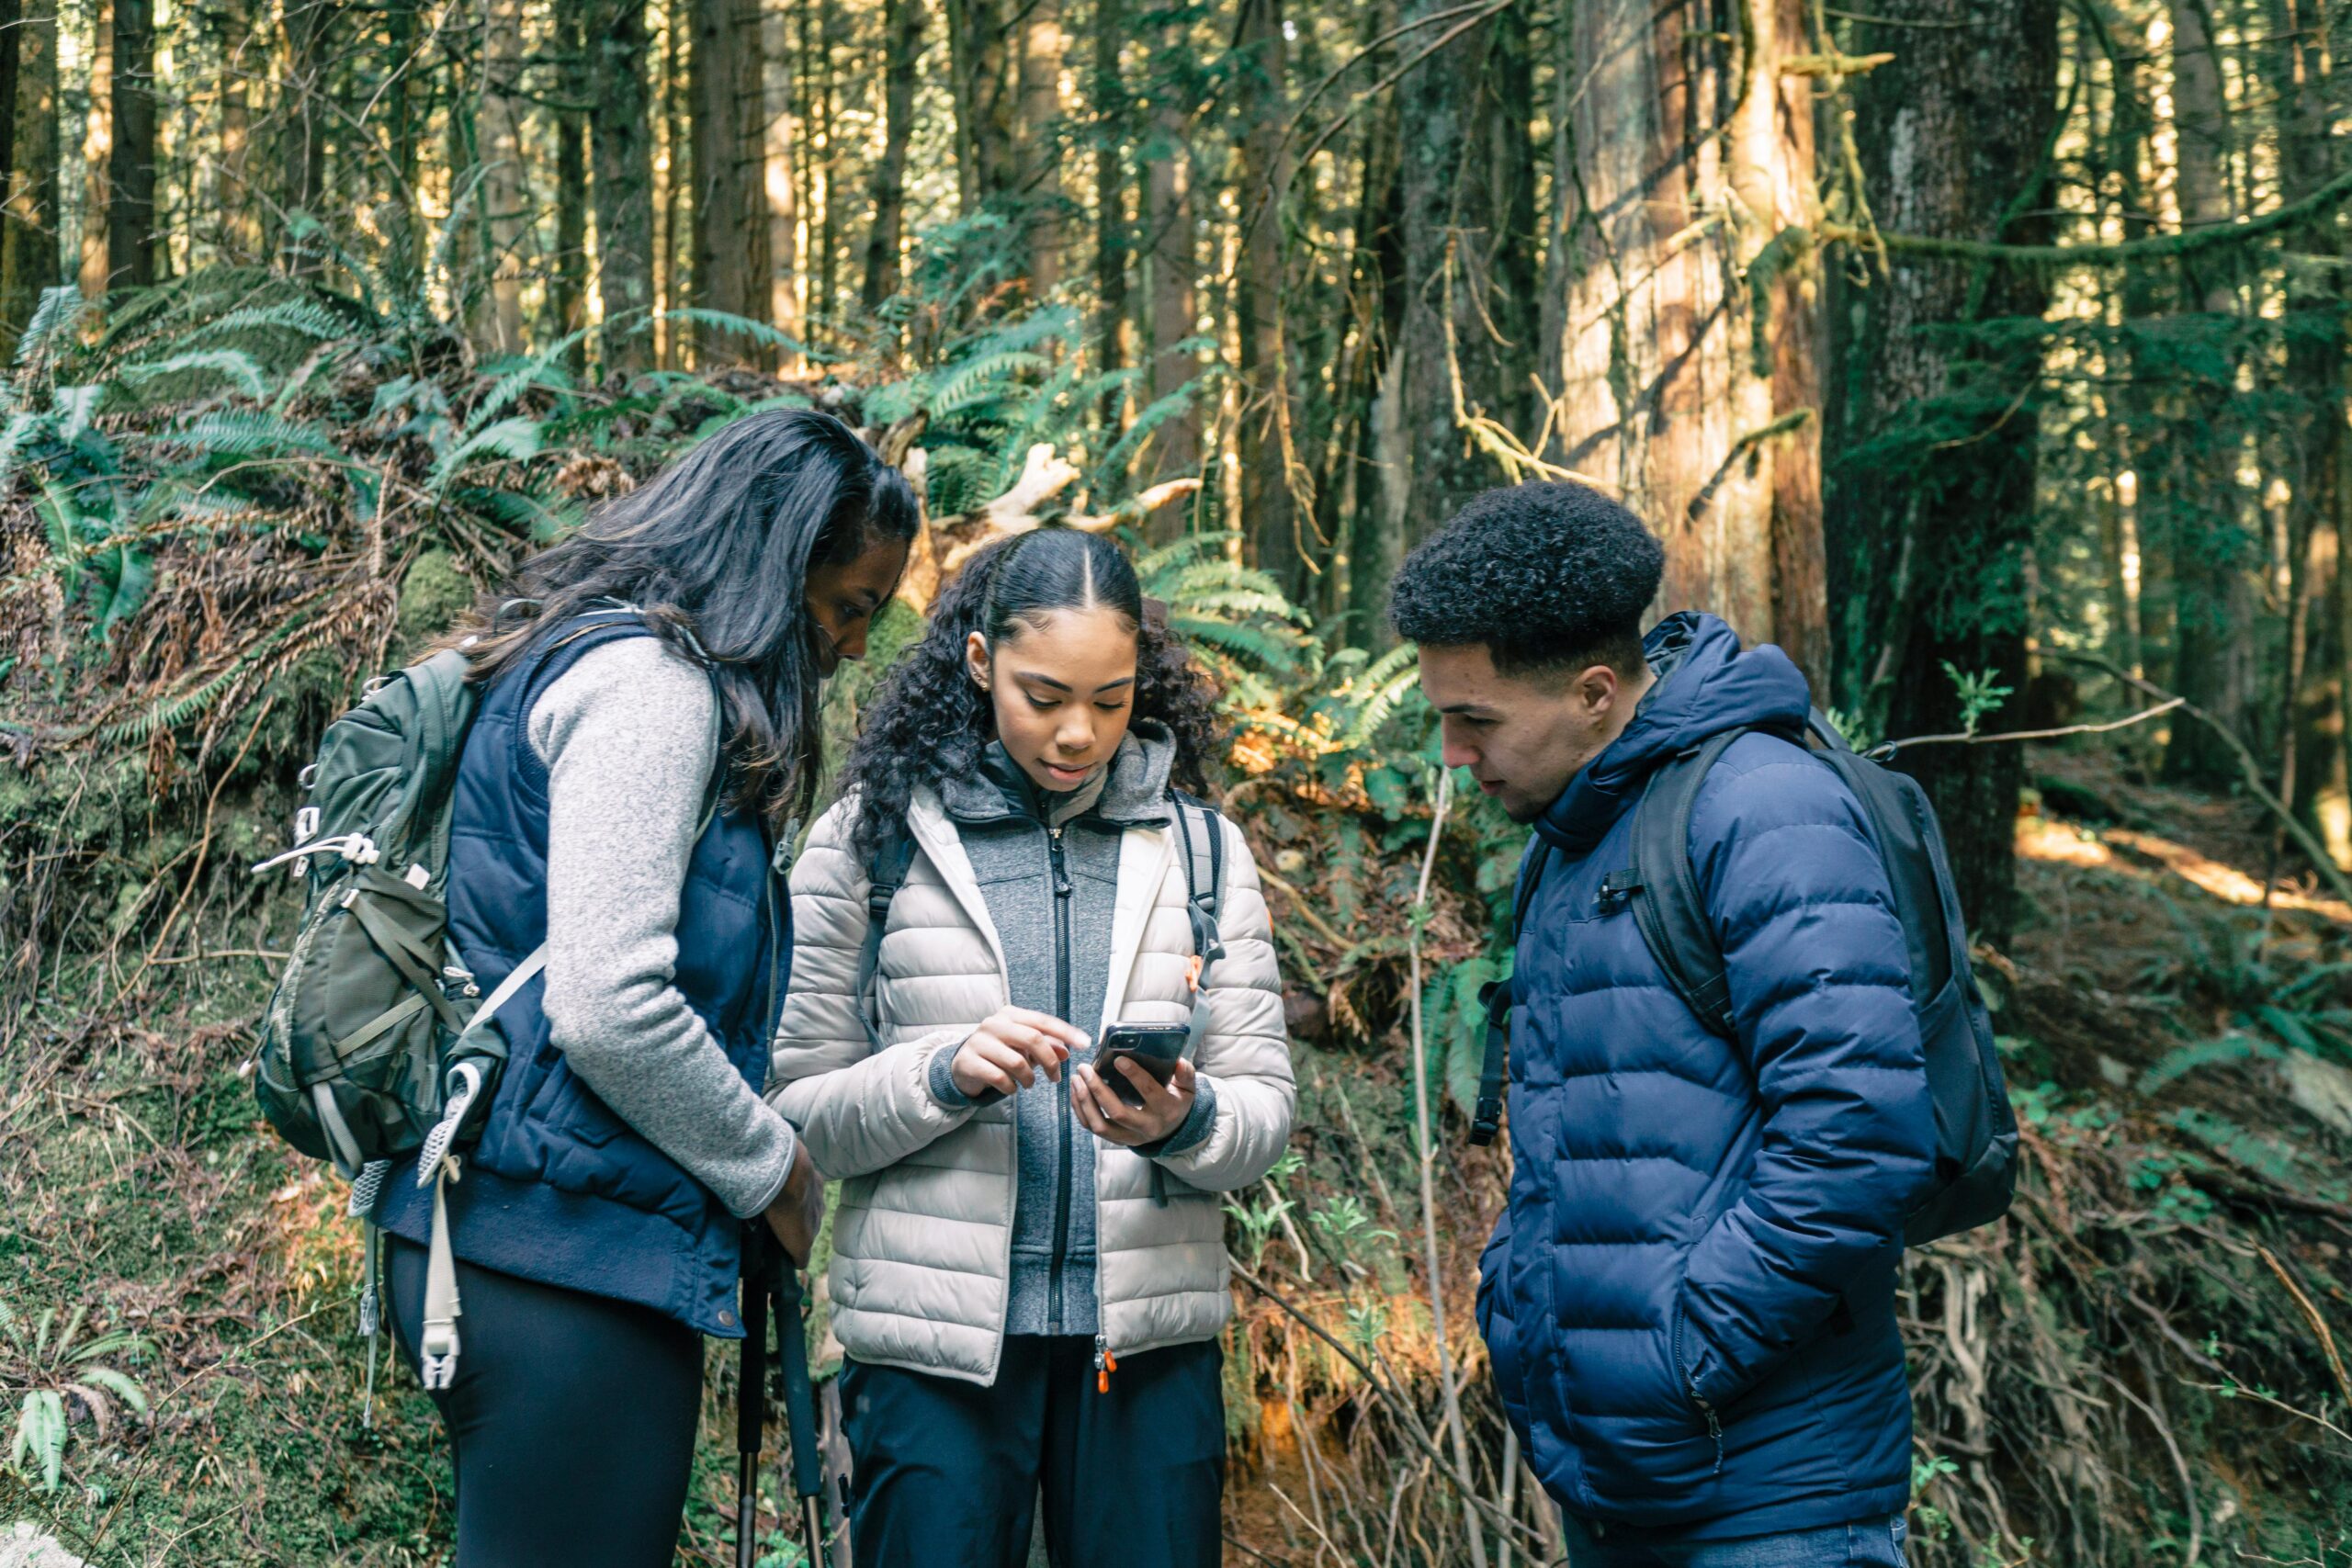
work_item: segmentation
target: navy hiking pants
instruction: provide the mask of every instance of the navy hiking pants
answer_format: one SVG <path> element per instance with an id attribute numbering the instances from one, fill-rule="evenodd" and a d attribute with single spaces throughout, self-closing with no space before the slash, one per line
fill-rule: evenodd
<path id="1" fill-rule="evenodd" d="M 1216 1568 L 1222 1558 L 1220 1506 L 1224 1450 L 1220 1348 L 1215 1340 L 1123 1356 L 1105 1393 L 1098 1393 L 1091 1336 L 1008 1336 L 994 1386 L 849 1360 L 842 1372 L 844 1425 L 853 1459 L 852 1544 L 856 1568 L 1023 1568 L 1041 1494 L 1046 1547 L 1055 1568 Z"/>

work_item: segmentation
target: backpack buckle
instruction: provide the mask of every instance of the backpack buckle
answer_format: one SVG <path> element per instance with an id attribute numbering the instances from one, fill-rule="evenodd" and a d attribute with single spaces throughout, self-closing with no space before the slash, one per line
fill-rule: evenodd
<path id="1" fill-rule="evenodd" d="M 322 824 L 321 810 L 316 805 L 305 805 L 297 810 L 294 820 L 294 842 L 299 845 L 308 841 L 318 834 Z"/>

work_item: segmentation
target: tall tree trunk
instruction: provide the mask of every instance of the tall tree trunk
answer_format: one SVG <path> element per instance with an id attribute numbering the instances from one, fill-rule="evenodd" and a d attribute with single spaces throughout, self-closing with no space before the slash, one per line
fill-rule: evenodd
<path id="1" fill-rule="evenodd" d="M 1127 263 L 1131 251 L 1125 146 L 1131 108 L 1120 65 L 1126 19 L 1125 0 L 1097 0 L 1094 17 L 1091 106 L 1095 141 L 1095 276 L 1099 314 L 1095 331 L 1097 369 L 1119 369 L 1130 363 Z"/>
<path id="2" fill-rule="evenodd" d="M 476 199 L 481 206 L 489 285 L 474 322 L 477 338 L 494 353 L 517 354 L 525 348 L 523 323 L 524 248 L 529 231 L 530 197 L 524 147 L 524 125 L 529 104 L 524 94 L 525 26 L 523 0 L 486 0 L 478 153 L 484 166 Z"/>
<path id="3" fill-rule="evenodd" d="M 262 235 L 255 221 L 251 158 L 252 67 L 245 61 L 247 51 L 259 52 L 248 0 L 222 0 L 215 19 L 208 17 L 208 28 L 223 62 L 217 161 L 209 172 L 203 210 L 213 225 L 212 242 L 233 264 L 247 265 L 262 259 Z"/>
<path id="4" fill-rule="evenodd" d="M 14 182 L 20 147 L 17 130 L 17 107 L 21 54 L 20 36 L 28 23 L 39 15 L 38 9 L 28 16 L 23 0 L 0 0 L 0 270 L 5 268 L 6 234 L 12 222 Z M 7 312 L 5 293 L 0 293 L 0 332 L 14 319 Z"/>
<path id="5" fill-rule="evenodd" d="M 1033 293 L 1040 299 L 1051 294 L 1062 278 L 1065 242 L 1065 202 L 1059 170 L 1064 150 L 1060 83 L 1066 44 L 1059 0 L 1027 0 L 1020 28 L 1019 107 L 1021 200 Z"/>
<path id="6" fill-rule="evenodd" d="M 1356 344 L 1345 386 L 1356 406 L 1346 413 L 1334 444 L 1337 472 L 1326 475 L 1322 489 L 1338 509 L 1331 521 L 1334 531 L 1344 530 L 1344 626 L 1351 646 L 1383 648 L 1392 639 L 1386 615 L 1388 587 L 1404 557 L 1408 465 L 1396 434 L 1403 325 L 1407 306 L 1402 171 L 1403 116 L 1395 96 L 1367 118 L 1361 156 L 1362 186 L 1353 225 L 1351 302 L 1357 319 Z M 1379 5 L 1365 17 L 1384 32 L 1394 21 L 1394 7 Z"/>
<path id="7" fill-rule="evenodd" d="M 587 325 L 589 172 L 588 142 L 589 107 L 593 98 L 586 52 L 586 14 L 590 0 L 553 0 L 559 105 L 555 116 L 557 195 L 555 265 L 551 284 L 558 331 L 568 337 Z M 565 353 L 568 367 L 575 376 L 585 369 L 584 344 L 576 344 Z"/>
<path id="8" fill-rule="evenodd" d="M 1560 357 L 1544 374 L 1562 388 L 1556 459 L 1612 487 L 1660 533 L 1668 548 L 1661 609 L 1702 608 L 1720 614 L 1751 641 L 1781 641 L 1815 682 L 1825 682 L 1828 661 L 1820 525 L 1816 276 L 1809 264 L 1814 115 L 1810 78 L 1783 72 L 1789 57 L 1808 51 L 1803 0 L 1765 0 L 1744 37 L 1711 31 L 1695 6 L 1679 3 L 1654 15 L 1611 6 L 1579 8 L 1575 20 L 1578 96 L 1555 144 L 1586 208 L 1556 211 L 1553 225 L 1567 293 L 1544 334 Z"/>
<path id="9" fill-rule="evenodd" d="M 2309 267 L 2289 268 L 2286 309 L 2297 329 L 2288 336 L 2287 388 L 2295 403 L 2290 506 L 2300 546 L 2292 557 L 2301 570 L 2293 598 L 2286 739 L 2281 794 L 2342 851 L 2346 835 L 2345 737 L 2339 723 L 2346 654 L 2329 608 L 2337 595 L 2335 581 L 2346 565 L 2337 530 L 2346 437 L 2345 369 L 2352 350 L 2347 331 L 2347 294 L 2339 273 Z M 2341 165 L 2330 127 L 2332 62 L 2322 0 L 2271 0 L 2268 32 L 2278 40 L 2273 69 L 2280 94 L 2281 198 L 2290 203 L 2326 185 Z M 2341 251 L 2333 214 L 2298 232 L 2294 247 L 2308 255 L 2333 256 Z"/>
<path id="10" fill-rule="evenodd" d="M 885 0 L 885 39 L 884 145 L 872 172 L 868 195 L 872 211 L 860 300 L 869 312 L 899 291 L 904 239 L 905 174 L 925 30 L 927 0 Z"/>
<path id="11" fill-rule="evenodd" d="M 1306 587 L 1308 554 L 1300 532 L 1306 523 L 1295 504 L 1289 475 L 1288 397 L 1283 328 L 1284 194 L 1288 187 L 1286 53 L 1283 0 L 1241 0 L 1237 33 L 1238 101 L 1244 106 L 1237 209 L 1242 231 L 1235 294 L 1240 405 L 1237 444 L 1241 517 L 1253 560 L 1296 599 Z"/>
<path id="12" fill-rule="evenodd" d="M 12 34 L 17 40 L 12 165 L 4 231 L 0 231 L 0 327 L 10 348 L 37 309 L 43 291 L 60 282 L 58 75 L 57 71 L 58 19 L 54 0 L 28 0 Z"/>
<path id="13" fill-rule="evenodd" d="M 839 258 L 838 231 L 843 202 L 839 187 L 841 161 L 834 42 L 841 27 L 839 11 L 831 0 L 820 0 L 816 6 L 803 8 L 804 18 L 813 16 L 818 23 L 811 56 L 814 113 L 810 148 L 811 164 L 819 177 L 815 183 L 814 240 L 816 252 L 810 282 L 816 302 L 808 314 L 832 331 L 839 313 Z"/>
<path id="14" fill-rule="evenodd" d="M 1806 254 L 1788 254 L 1781 259 L 1770 284 L 1767 321 L 1749 321 L 1752 360 L 1745 380 L 1751 385 L 1768 373 L 1752 345 L 1758 330 L 1770 333 L 1770 387 L 1754 412 L 1770 413 L 1763 429 L 1779 432 L 1730 459 L 1770 468 L 1770 636 L 1794 660 L 1819 698 L 1830 693 L 1832 642 L 1829 624 L 1821 451 L 1824 322 L 1820 271 Z M 1809 52 L 1805 0 L 1769 0 L 1757 10 L 1769 37 L 1751 70 L 1750 101 L 1739 141 L 1740 197 L 1748 213 L 1792 250 L 1813 220 L 1815 108 L 1810 78 L 1782 73 L 1792 55 Z M 1743 265 L 1751 280 L 1765 271 L 1764 250 L 1751 236 L 1742 243 Z M 1740 433 L 1742 441 L 1760 427 L 1749 425 Z"/>
<path id="15" fill-rule="evenodd" d="M 771 307 L 770 220 L 766 197 L 765 76 L 762 16 L 756 0 L 693 0 L 692 143 L 695 299 L 701 307 L 764 322 Z M 730 357 L 763 366 L 774 364 L 769 346 L 754 339 L 706 328 L 697 331 L 704 365 Z"/>
<path id="16" fill-rule="evenodd" d="M 770 321 L 786 333 L 801 332 L 799 217 L 795 181 L 796 154 L 801 141 L 802 103 L 794 86 L 796 58 L 789 9 L 772 5 L 764 8 L 763 18 L 765 61 L 763 119 L 766 128 L 765 169 L 766 209 L 769 216 L 770 287 Z"/>
<path id="17" fill-rule="evenodd" d="M 2176 442 L 2166 451 L 2172 467 L 2176 612 L 2174 687 L 2240 735 L 2251 739 L 2258 673 L 2258 643 L 2245 633 L 2255 621 L 2262 541 L 2240 514 L 2245 501 L 2233 474 L 2238 464 L 2220 456 L 2192 461 Z M 2216 48 L 2208 29 L 2207 0 L 2171 0 L 2173 130 L 2177 152 L 2177 183 L 2183 229 L 2196 230 L 2232 221 L 2228 171 L 2230 120 Z M 2239 776 L 2235 755 L 2206 726 L 2174 725 L 2164 762 L 2167 778 L 2225 787 Z M 2227 248 L 2185 265 L 2183 286 L 2211 331 L 2225 332 L 2241 309 L 2233 249 Z M 2191 385 L 2188 424 L 2221 442 L 2231 435 L 2224 413 L 2231 389 L 2222 384 Z"/>
<path id="18" fill-rule="evenodd" d="M 644 327 L 654 304 L 652 133 L 648 72 L 650 48 L 644 0 L 588 0 L 588 43 L 591 86 L 594 208 L 597 245 L 596 284 L 605 328 L 599 352 L 607 373 L 631 374 L 650 367 L 654 342 Z"/>
<path id="19" fill-rule="evenodd" d="M 96 0 L 86 13 L 89 25 L 88 52 L 85 55 L 87 110 L 79 127 L 61 128 L 81 132 L 82 198 L 77 283 L 85 298 L 103 301 L 109 288 L 109 186 L 116 130 L 113 109 L 115 42 L 110 0 Z"/>
<path id="20" fill-rule="evenodd" d="M 419 83 L 425 72 L 417 50 L 417 0 L 389 0 L 384 10 L 386 33 L 384 99 L 381 111 L 386 123 L 390 162 L 400 179 L 402 204 L 407 206 L 419 174 L 417 153 L 420 141 L 415 107 L 421 84 L 429 107 L 431 97 L 429 83 Z M 407 215 L 412 222 L 417 215 L 413 211 Z"/>
<path id="21" fill-rule="evenodd" d="M 1829 449 L 1871 455 L 1834 471 L 1829 510 L 1839 599 L 1857 602 L 1843 705 L 1891 737 L 1960 730 L 1962 702 L 1950 671 L 2022 692 L 2026 685 L 2025 555 L 2031 537 L 2038 424 L 2032 396 L 2041 367 L 2034 342 L 1958 331 L 1984 319 L 2037 319 L 2046 304 L 2046 285 L 2027 269 L 1900 258 L 1865 288 L 1833 281 Z M 2056 0 L 1881 0 L 1845 47 L 1854 54 L 1893 51 L 1894 58 L 1855 85 L 1855 136 L 1879 224 L 1892 231 L 2013 243 L 2047 242 L 2047 151 L 2056 120 Z M 1973 928 L 1996 942 L 2007 939 L 2013 917 L 2015 815 L 2024 758 L 2018 746 L 1924 748 L 1903 760 L 1927 784 L 1947 837 L 1962 904 Z"/>
<path id="22" fill-rule="evenodd" d="M 328 73 L 332 62 L 331 39 L 341 0 L 289 0 L 283 17 L 286 36 L 287 70 L 282 87 L 282 161 L 278 209 L 290 219 L 300 214 L 316 221 L 322 217 L 325 152 L 331 120 Z M 320 243 L 289 227 L 278 236 L 284 262 L 292 271 L 308 272 L 323 265 L 325 253 Z"/>
<path id="23" fill-rule="evenodd" d="M 1154 403 L 1186 391 L 1200 370 L 1195 354 L 1182 345 L 1197 333 L 1198 316 L 1194 291 L 1198 266 L 1192 195 L 1190 53 L 1182 12 L 1162 17 L 1159 44 L 1154 52 L 1149 110 L 1150 137 L 1144 172 L 1144 222 L 1149 334 L 1148 396 Z M 1160 423 L 1152 436 L 1152 472 L 1160 479 L 1197 472 L 1201 463 L 1198 404 L 1191 402 L 1182 412 Z M 1185 513 L 1170 507 L 1154 515 L 1154 524 L 1162 536 L 1182 532 Z"/>
<path id="24" fill-rule="evenodd" d="M 662 116 L 654 162 L 655 243 L 652 283 L 657 319 L 654 344 L 657 363 L 664 368 L 682 368 L 687 361 L 685 323 L 667 318 L 686 304 L 686 254 L 691 243 L 682 216 L 686 193 L 695 172 L 690 168 L 684 42 L 688 24 L 684 14 L 686 0 L 666 0 L 662 17 L 661 67 L 657 96 Z"/>
<path id="25" fill-rule="evenodd" d="M 1405 462 L 1404 518 L 1408 544 L 1441 525 L 1477 492 L 1505 480 L 1507 471 L 1477 443 L 1467 422 L 1502 415 L 1506 393 L 1487 331 L 1495 257 L 1504 236 L 1485 152 L 1495 134 L 1487 122 L 1495 104 L 1486 78 L 1496 51 L 1498 22 L 1490 17 L 1464 30 L 1458 22 L 1432 19 L 1459 9 L 1451 0 L 1407 0 L 1404 20 L 1420 24 L 1406 47 L 1436 51 L 1407 73 L 1397 91 L 1403 123 L 1400 173 L 1407 300 L 1397 355 L 1403 371 L 1395 388 L 1397 449 Z"/>
<path id="26" fill-rule="evenodd" d="M 956 118 L 960 207 L 967 216 L 991 203 L 1001 203 L 1017 186 L 1012 69 L 1012 39 L 1008 36 L 1007 0 L 944 0 L 951 48 L 951 78 Z"/>

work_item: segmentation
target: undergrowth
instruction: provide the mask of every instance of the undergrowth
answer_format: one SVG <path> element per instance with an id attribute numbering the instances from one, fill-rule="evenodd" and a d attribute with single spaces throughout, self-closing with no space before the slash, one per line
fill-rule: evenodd
<path id="1" fill-rule="evenodd" d="M 242 1073 L 252 1022 L 297 913 L 283 886 L 243 874 L 278 844 L 306 750 L 365 676 L 424 647 L 505 565 L 723 421 L 765 407 L 814 403 L 923 453 L 933 517 L 972 512 L 1012 483 L 1037 442 L 1080 468 L 1069 507 L 1117 507 L 1158 405 L 1102 417 L 1131 388 L 1070 372 L 1069 321 L 1049 311 L 1006 319 L 944 283 L 908 356 L 790 383 L 739 371 L 581 385 L 563 350 L 483 365 L 423 307 L 313 294 L 259 273 L 184 278 L 98 323 L 67 293 L 51 297 L 0 404 L 0 935 L 10 959 L 0 1011 L 0 1428 L 33 1433 L 0 1474 L 0 1519 L 30 1518 L 93 1562 L 438 1563 L 448 1543 L 448 1466 L 428 1404 L 388 1358 L 364 1428 L 365 1353 L 353 1333 L 359 1249 L 339 1184 L 266 1135 Z M 2038 912 L 2010 953 L 1980 954 L 2027 1137 L 2020 1202 L 2007 1222 L 1910 1255 L 1903 1306 L 1919 1411 L 1914 1559 L 1930 1565 L 2352 1562 L 2352 1396 L 2333 1325 L 2352 1324 L 2352 1190 L 2324 1089 L 2352 1058 L 2352 911 L 2240 910 L 2086 829 L 2075 860 L 2029 860 L 2025 892 Z M 1492 949 L 1521 836 L 1485 800 L 1460 805 L 1443 829 L 1428 909 L 1414 912 L 1414 875 L 1430 829 L 1434 748 L 1408 655 L 1340 647 L 1237 561 L 1230 538 L 1203 531 L 1141 552 L 1144 576 L 1223 680 L 1237 734 L 1227 802 L 1267 869 L 1302 1092 L 1294 1156 L 1229 1204 L 1228 1246 L 1248 1275 L 1227 1340 L 1230 1536 L 1280 1564 L 1468 1562 L 1460 1486 L 1475 1492 L 1486 1561 L 1557 1551 L 1487 1386 L 1470 1310 L 1477 1254 L 1503 1195 L 1506 1156 L 1462 1143 L 1480 1045 L 1476 989 L 1509 960 Z M 1453 1477 L 1421 1245 L 1406 954 L 1419 935 L 1433 1096 L 1440 1290 L 1474 1460 Z M 684 1551 L 690 1562 L 730 1561 L 734 1372 L 715 1347 Z M 899 605 L 877 626 L 874 660 L 827 697 L 836 755 L 876 670 L 921 625 Z M 2164 825 L 2189 798 L 2148 795 L 2102 818 Z M 759 1523 L 773 1565 L 794 1561 L 773 1493 Z M 2092 763 L 2069 799 L 2106 787 Z"/>

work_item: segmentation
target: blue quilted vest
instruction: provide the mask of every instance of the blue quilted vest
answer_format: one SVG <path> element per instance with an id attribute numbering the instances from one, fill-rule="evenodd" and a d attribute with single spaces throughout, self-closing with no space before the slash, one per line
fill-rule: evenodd
<path id="1" fill-rule="evenodd" d="M 736 1338 L 740 1222 L 698 1181 L 625 1124 L 569 1067 L 542 1013 L 543 979 L 534 976 L 499 1013 L 510 1056 L 481 1132 L 447 1198 L 452 1249 L 463 1260 L 539 1282 L 647 1305 L 707 1335 Z M 555 636 L 488 687 L 459 762 L 447 876 L 450 937 L 485 994 L 546 938 L 548 772 L 529 745 L 526 720 L 534 701 L 582 655 L 609 641 L 652 634 L 637 620 L 599 616 Z M 778 895 L 765 826 L 754 814 L 732 809 L 715 816 L 695 846 L 681 897 L 674 983 L 750 1085 L 763 1086 L 790 958 L 789 901 Z M 415 1188 L 413 1158 L 395 1166 L 375 1216 L 383 1228 L 424 1245 L 430 1230 L 430 1192 Z"/>

